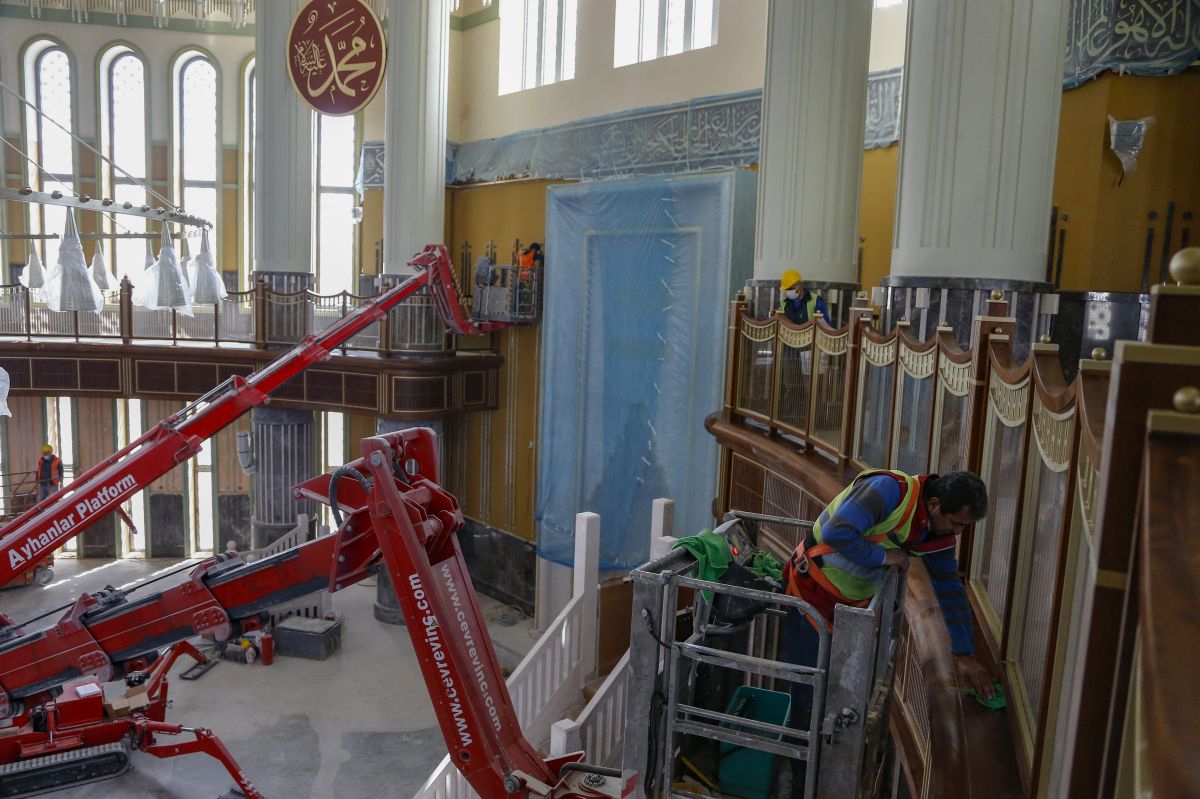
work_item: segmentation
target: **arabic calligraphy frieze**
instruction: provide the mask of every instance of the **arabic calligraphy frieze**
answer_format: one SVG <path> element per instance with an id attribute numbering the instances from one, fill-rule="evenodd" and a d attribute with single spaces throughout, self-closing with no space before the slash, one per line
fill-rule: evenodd
<path id="1" fill-rule="evenodd" d="M 306 102 L 322 114 L 347 115 L 356 112 L 371 100 L 383 82 L 386 44 L 381 24 L 371 8 L 361 0 L 311 0 L 300 10 L 292 24 L 288 45 L 288 65 L 293 84 Z"/>
<path id="2" fill-rule="evenodd" d="M 1200 57 L 1200 0 L 1072 0 L 1068 14 L 1064 88 L 1073 88 L 1106 70 L 1143 75 L 1167 75 L 1181 71 Z"/>

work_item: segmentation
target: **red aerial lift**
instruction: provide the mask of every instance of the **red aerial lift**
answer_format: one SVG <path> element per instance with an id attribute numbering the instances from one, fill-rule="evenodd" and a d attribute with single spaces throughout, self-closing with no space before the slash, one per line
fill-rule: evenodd
<path id="1" fill-rule="evenodd" d="M 133 599 L 113 587 L 81 596 L 52 627 L 34 630 L 0 613 L 0 796 L 29 795 L 114 776 L 127 769 L 132 748 L 163 758 L 203 751 L 221 761 L 246 795 L 262 796 L 211 731 L 166 722 L 167 672 L 179 655 L 205 659 L 186 639 L 202 634 L 220 641 L 260 628 L 269 607 L 318 590 L 338 591 L 385 567 L 393 580 L 453 761 L 482 797 L 622 797 L 634 790 L 632 776 L 581 764 L 582 754 L 543 760 L 523 737 L 454 535 L 464 522 L 456 500 L 439 487 L 435 443 L 431 430 L 410 430 L 363 440 L 361 459 L 296 487 L 296 494 L 330 503 L 339 531 L 249 565 L 224 552 L 195 566 L 184 584 Z M 151 429 L 145 435 L 0 529 L 0 585 L 6 583 L 201 448 L 202 443 L 251 408 L 267 402 L 269 392 L 332 351 L 419 288 L 428 286 L 448 327 L 464 335 L 490 332 L 506 323 L 474 323 L 464 315 L 445 246 L 431 245 L 410 263 L 424 270 L 246 379 L 237 376 Z M 104 684 L 123 676 L 126 687 L 121 691 Z M 160 739 L 185 734 L 192 737 L 173 744 Z"/>
<path id="2" fill-rule="evenodd" d="M 544 760 L 523 737 L 455 535 L 464 522 L 456 499 L 439 486 L 435 436 L 429 429 L 411 429 L 362 440 L 360 459 L 297 486 L 295 495 L 329 503 L 338 522 L 337 532 L 248 565 L 228 552 L 197 565 L 185 583 L 135 600 L 112 588 L 81 597 L 52 628 L 23 634 L 0 645 L 0 679 L 12 712 L 11 733 L 0 729 L 0 792 L 4 796 L 114 776 L 128 768 L 130 747 L 161 757 L 204 752 L 220 760 L 247 796 L 262 796 L 212 732 L 165 722 L 168 665 L 182 652 L 201 657 L 185 640 L 200 633 L 223 640 L 258 628 L 269 606 L 318 590 L 339 591 L 385 568 L 393 583 L 453 762 L 483 799 L 517 796 L 562 799 L 627 796 L 635 788 L 632 775 L 582 764 L 582 753 Z M 123 673 L 131 687 L 107 707 L 102 682 Z M 146 671 L 145 662 L 163 646 L 172 653 Z M 142 705 L 121 718 L 116 708 L 131 697 Z M 162 743 L 159 737 L 184 733 L 194 736 L 179 744 Z"/>

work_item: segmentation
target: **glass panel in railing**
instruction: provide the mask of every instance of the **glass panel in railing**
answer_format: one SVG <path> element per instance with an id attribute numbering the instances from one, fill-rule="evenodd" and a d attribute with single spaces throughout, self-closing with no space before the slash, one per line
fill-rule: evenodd
<path id="1" fill-rule="evenodd" d="M 25 290 L 19 286 L 8 285 L 0 287 L 0 335 L 9 336 L 22 336 L 26 335 L 25 318 Z"/>
<path id="2" fill-rule="evenodd" d="M 293 294 L 281 294 L 268 291 L 266 295 L 267 306 L 266 311 L 267 343 L 292 345 L 304 338 L 308 334 L 312 313 L 309 293 L 303 291 Z"/>
<path id="3" fill-rule="evenodd" d="M 896 338 L 882 344 L 864 336 L 861 340 L 859 391 L 855 416 L 857 423 L 855 434 L 854 457 L 868 466 L 879 468 L 885 467 L 892 415 L 892 388 L 895 370 Z"/>
<path id="4" fill-rule="evenodd" d="M 31 302 L 30 313 L 30 334 L 35 337 L 71 336 L 75 336 L 75 323 L 74 312 L 67 311 L 57 312 L 50 310 L 44 303 L 35 300 Z"/>
<path id="5" fill-rule="evenodd" d="M 219 302 L 218 324 L 220 339 L 223 341 L 252 342 L 254 338 L 253 324 L 254 320 L 253 299 L 253 292 L 230 292 L 228 296 Z"/>
<path id="6" fill-rule="evenodd" d="M 213 341 L 215 336 L 215 316 L 212 304 L 192 305 L 193 316 L 189 317 L 182 314 L 177 315 L 177 337 L 182 340 L 188 340 Z"/>
<path id="7" fill-rule="evenodd" d="M 829 335 L 817 326 L 814 336 L 816 357 L 815 362 L 814 392 L 810 428 L 810 435 L 815 439 L 835 449 L 839 447 L 842 429 L 842 417 L 845 400 L 845 384 L 848 359 L 847 349 L 849 336 L 848 331 L 837 335 Z"/>
<path id="8" fill-rule="evenodd" d="M 145 339 L 172 339 L 172 311 L 168 309 L 160 309 L 152 310 L 141 307 L 136 306 L 132 307 L 133 337 Z"/>
<path id="9" fill-rule="evenodd" d="M 736 410 L 749 415 L 755 415 L 765 419 L 769 416 L 771 408 L 771 389 L 774 373 L 775 334 L 776 324 L 773 320 L 765 324 L 753 324 L 743 317 L 739 339 L 739 372 L 738 389 L 735 399 Z"/>
<path id="10" fill-rule="evenodd" d="M 779 365 L 778 384 L 775 390 L 778 396 L 774 420 L 780 427 L 789 428 L 797 434 L 804 434 L 807 425 L 810 402 L 813 350 L 813 331 L 811 327 L 801 330 L 795 330 L 779 324 L 777 341 Z"/>
<path id="11" fill-rule="evenodd" d="M 119 289 L 102 291 L 104 299 L 104 305 L 99 313 L 80 313 L 79 318 L 80 336 L 90 338 L 117 338 L 121 336 L 120 325 L 120 294 Z"/>
<path id="12" fill-rule="evenodd" d="M 943 353 L 939 353 L 938 401 L 933 424 L 935 435 L 931 471 L 944 473 L 964 468 L 966 454 L 968 414 L 970 407 L 969 395 L 972 384 L 971 362 L 955 363 Z"/>
<path id="13" fill-rule="evenodd" d="M 893 448 L 892 463 L 893 467 L 910 474 L 919 474 L 928 471 L 928 458 L 933 405 L 934 380 L 932 374 L 932 357 L 922 358 L 920 362 L 929 361 L 929 370 L 920 377 L 915 377 L 904 360 L 905 347 L 901 346 L 901 360 L 900 383 L 897 389 L 897 421 L 893 430 Z M 921 355 L 933 356 L 933 351 Z"/>
<path id="14" fill-rule="evenodd" d="M 412 295 L 390 312 L 391 336 L 391 346 L 394 351 L 439 351 L 446 348 L 446 331 L 432 297 L 423 289 L 420 293 Z"/>
<path id="15" fill-rule="evenodd" d="M 998 639 L 1008 600 L 1008 585 L 1013 555 L 1012 546 L 1018 522 L 1017 509 L 1022 488 L 1021 481 L 1029 398 L 1029 378 L 1012 385 L 1006 384 L 993 372 L 989 385 L 988 417 L 985 434 L 982 477 L 989 490 L 989 508 L 987 517 L 975 526 L 975 538 L 972 557 L 972 579 L 981 586 L 988 601 L 984 606 L 986 621 Z"/>
<path id="16" fill-rule="evenodd" d="M 1032 429 L 1033 444 L 1028 453 L 1029 488 L 1024 499 L 1020 562 L 1021 568 L 1014 593 L 1014 626 L 1008 659 L 1015 660 L 1022 685 L 1014 700 L 1027 730 L 1036 724 L 1047 674 L 1047 657 L 1052 649 L 1050 635 L 1060 596 L 1057 580 L 1069 482 L 1074 419 L 1074 407 L 1064 413 L 1050 413 L 1036 393 L 1033 398 Z"/>

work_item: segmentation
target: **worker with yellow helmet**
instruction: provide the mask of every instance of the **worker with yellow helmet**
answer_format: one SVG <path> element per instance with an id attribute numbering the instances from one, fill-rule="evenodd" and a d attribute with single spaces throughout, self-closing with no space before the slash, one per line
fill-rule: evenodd
<path id="1" fill-rule="evenodd" d="M 802 324 L 814 318 L 819 313 L 827 324 L 832 325 L 824 300 L 815 292 L 810 291 L 805 287 L 802 275 L 794 269 L 784 271 L 781 281 L 782 296 L 779 310 L 785 313 L 788 320 L 795 324 Z"/>
<path id="2" fill-rule="evenodd" d="M 38 462 L 36 471 L 37 485 L 37 497 L 40 502 L 59 490 L 61 486 L 63 473 L 61 459 L 54 454 L 54 448 L 50 443 L 42 446 L 42 455 Z"/>

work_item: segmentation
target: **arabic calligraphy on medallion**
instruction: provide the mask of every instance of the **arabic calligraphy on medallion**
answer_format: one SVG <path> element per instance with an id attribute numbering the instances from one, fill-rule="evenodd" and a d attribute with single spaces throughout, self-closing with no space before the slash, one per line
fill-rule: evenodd
<path id="1" fill-rule="evenodd" d="M 340 116 L 355 113 L 369 102 L 382 84 L 386 59 L 384 32 L 376 15 L 363 0 L 310 0 L 293 20 L 288 43 L 288 65 L 293 84 L 306 102 L 321 113 Z"/>

